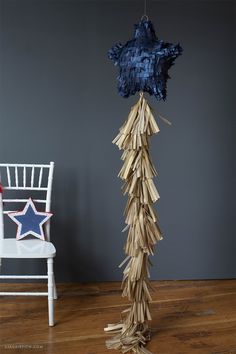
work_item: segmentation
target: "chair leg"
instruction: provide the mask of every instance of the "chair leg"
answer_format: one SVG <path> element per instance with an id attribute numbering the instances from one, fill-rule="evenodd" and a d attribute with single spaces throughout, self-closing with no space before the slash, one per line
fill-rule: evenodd
<path id="1" fill-rule="evenodd" d="M 55 301 L 57 298 L 57 292 L 55 280 L 55 276 L 53 276 L 53 287 L 54 291 L 53 296 Z"/>
<path id="2" fill-rule="evenodd" d="M 54 326 L 54 285 L 53 262 L 53 258 L 48 258 L 47 261 L 47 265 L 48 283 L 48 310 L 49 326 Z"/>

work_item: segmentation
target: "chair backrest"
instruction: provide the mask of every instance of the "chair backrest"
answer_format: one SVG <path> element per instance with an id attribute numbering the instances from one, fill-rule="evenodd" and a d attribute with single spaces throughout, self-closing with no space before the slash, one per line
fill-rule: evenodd
<path id="1" fill-rule="evenodd" d="M 20 203 L 26 203 L 28 199 L 25 199 L 25 196 L 17 199 L 15 197 L 15 192 L 13 197 L 10 196 L 6 198 L 4 194 L 8 191 L 33 191 L 31 193 L 43 195 L 43 199 L 32 198 L 36 204 L 38 203 L 44 205 L 43 209 L 47 212 L 50 212 L 51 204 L 51 197 L 53 174 L 54 166 L 54 162 L 50 162 L 50 164 L 14 164 L 0 163 L 0 182 L 3 187 L 3 194 L 0 193 L 0 239 L 4 237 L 4 221 L 3 215 L 17 210 L 18 209 L 9 206 Z M 46 240 L 50 242 L 50 218 L 45 225 L 45 232 Z"/>

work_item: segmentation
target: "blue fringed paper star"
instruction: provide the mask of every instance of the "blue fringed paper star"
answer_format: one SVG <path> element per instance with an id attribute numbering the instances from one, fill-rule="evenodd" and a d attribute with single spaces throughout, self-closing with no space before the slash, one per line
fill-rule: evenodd
<path id="1" fill-rule="evenodd" d="M 52 215 L 51 213 L 45 212 L 41 212 L 37 211 L 32 199 L 30 197 L 23 210 L 24 211 L 12 212 L 7 215 L 18 225 L 16 239 L 20 240 L 28 235 L 32 235 L 42 240 L 45 240 L 44 232 L 42 227 L 49 219 Z"/>
<path id="2" fill-rule="evenodd" d="M 168 72 L 169 68 L 173 65 L 175 60 L 182 52 L 182 47 L 178 44 L 176 45 L 159 40 L 156 36 L 152 23 L 146 19 L 142 19 L 139 24 L 135 25 L 135 29 L 134 38 L 123 45 L 119 43 L 110 49 L 107 56 L 113 61 L 115 65 L 119 67 L 118 88 L 120 95 L 126 98 L 140 91 L 146 92 L 154 96 L 159 100 L 165 100 L 166 96 L 166 89 L 167 81 L 169 77 Z"/>

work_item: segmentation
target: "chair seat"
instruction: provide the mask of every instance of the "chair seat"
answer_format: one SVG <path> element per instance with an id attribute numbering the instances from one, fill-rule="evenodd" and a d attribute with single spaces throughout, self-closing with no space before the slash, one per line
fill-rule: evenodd
<path id="1" fill-rule="evenodd" d="M 56 254 L 56 250 L 54 246 L 51 242 L 43 241 L 38 239 L 18 240 L 14 238 L 6 238 L 0 240 L 0 258 L 45 258 L 54 257 Z"/>

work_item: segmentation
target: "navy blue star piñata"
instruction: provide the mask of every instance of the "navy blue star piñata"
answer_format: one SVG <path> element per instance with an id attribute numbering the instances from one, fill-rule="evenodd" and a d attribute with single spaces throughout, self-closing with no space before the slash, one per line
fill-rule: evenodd
<path id="1" fill-rule="evenodd" d="M 165 100 L 166 96 L 166 91 L 167 81 L 169 77 L 168 72 L 169 68 L 173 65 L 176 58 L 182 53 L 182 49 L 179 44 L 175 45 L 170 43 L 165 43 L 164 41 L 157 38 L 151 21 L 143 18 L 138 25 L 135 25 L 134 39 L 130 40 L 124 45 L 120 44 L 120 43 L 111 48 L 108 53 L 108 57 L 113 61 L 115 65 L 119 67 L 118 88 L 120 95 L 126 98 L 140 91 L 147 92 L 151 95 L 153 95 L 159 100 Z"/>

